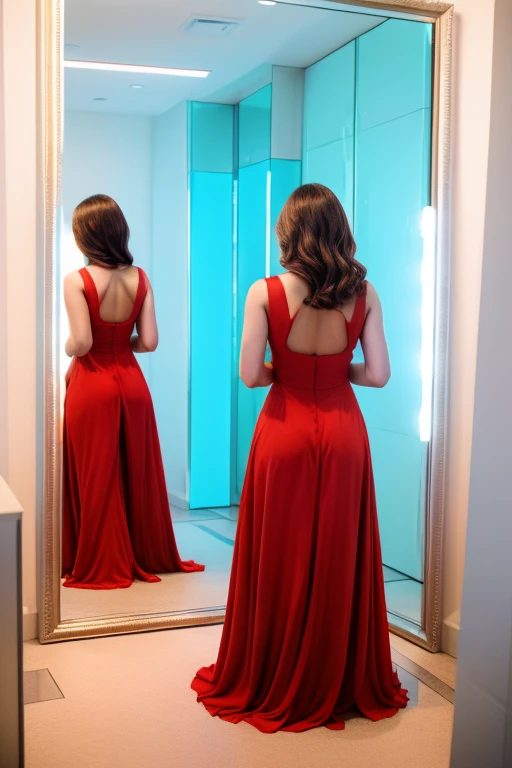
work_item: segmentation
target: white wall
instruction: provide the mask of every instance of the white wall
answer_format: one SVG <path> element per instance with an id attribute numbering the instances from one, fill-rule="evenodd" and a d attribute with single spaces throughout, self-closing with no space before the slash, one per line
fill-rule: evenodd
<path id="1" fill-rule="evenodd" d="M 188 444 L 189 400 L 188 389 L 189 367 L 189 317 L 188 258 L 188 163 L 187 140 L 187 104 L 182 103 L 153 120 L 153 283 L 160 340 L 152 359 L 152 390 L 169 493 L 181 500 L 188 500 Z"/>
<path id="2" fill-rule="evenodd" d="M 7 403 L 7 367 L 1 363 L 6 359 L 7 353 L 7 277 L 5 217 L 6 212 L 5 160 L 4 101 L 0 98 L 0 475 L 6 475 L 8 470 L 7 437 L 7 420 L 8 416 Z M 0 2 L 0 41 L 3 41 L 3 10 Z M 3 84 L 3 58 L 0 54 L 0 84 Z"/>
<path id="3" fill-rule="evenodd" d="M 444 542 L 443 607 L 443 649 L 456 656 L 461 606 L 469 484 L 479 302 L 483 246 L 489 130 L 494 0 L 457 0 L 455 4 L 452 119 L 452 239 L 450 339 L 449 428 L 446 475 L 446 518 Z"/>
<path id="4" fill-rule="evenodd" d="M 130 248 L 136 264 L 149 272 L 151 268 L 151 193 L 152 126 L 150 117 L 66 111 L 64 123 L 64 143 L 62 173 L 62 200 L 65 226 L 70 230 L 72 213 L 75 206 L 85 198 L 94 194 L 107 194 L 116 200 L 125 214 L 130 230 Z"/>
<path id="5" fill-rule="evenodd" d="M 512 28 L 512 5 L 509 0 L 496 0 L 491 117 L 481 303 L 479 328 L 468 528 L 452 756 L 453 768 L 484 766 L 488 768 L 509 768 L 512 764 L 512 556 L 512 508 L 510 487 L 512 416 L 510 385 L 512 378 L 512 359 L 510 352 L 512 262 L 510 244 L 510 180 L 512 176 L 512 50 L 510 46 L 510 32 Z"/>
<path id="6" fill-rule="evenodd" d="M 41 455 L 36 455 L 38 444 L 36 397 L 42 390 L 41 370 L 37 354 L 37 343 L 41 341 L 40 329 L 42 322 L 41 290 L 37 291 L 37 257 L 38 251 L 36 205 L 36 81 L 36 4 L 31 0 L 3 0 L 3 26 L 0 54 L 3 58 L 3 78 L 0 85 L 4 116 L 4 144 L 1 148 L 5 167 L 5 199 L 0 199 L 4 206 L 0 221 L 5 221 L 4 247 L 0 252 L 0 274 L 5 275 L 6 343 L 0 345 L 0 367 L 4 372 L 4 379 L 0 378 L 1 398 L 6 407 L 1 413 L 0 436 L 7 448 L 6 480 L 23 507 L 23 592 L 24 604 L 34 620 L 36 608 L 36 507 L 42 491 L 37 485 Z"/>
<path id="7" fill-rule="evenodd" d="M 73 209 L 85 198 L 94 194 L 106 194 L 115 199 L 125 214 L 130 230 L 129 245 L 135 264 L 147 271 L 151 279 L 152 209 L 151 163 L 152 159 L 152 126 L 150 117 L 107 114 L 98 114 L 90 112 L 66 111 L 64 122 L 64 142 L 62 172 L 63 227 L 60 258 L 61 278 L 68 272 L 84 266 L 83 258 L 75 245 L 71 230 L 71 220 Z M 138 360 L 146 376 L 150 376 L 150 355 L 139 355 Z M 67 331 L 67 319 L 61 302 L 62 351 Z M 68 361 L 62 353 L 63 364 L 67 365 Z"/>

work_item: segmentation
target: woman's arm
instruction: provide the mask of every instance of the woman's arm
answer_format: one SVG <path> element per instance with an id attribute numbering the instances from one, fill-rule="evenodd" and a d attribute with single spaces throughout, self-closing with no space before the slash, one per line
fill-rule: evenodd
<path id="1" fill-rule="evenodd" d="M 143 273 L 144 278 L 147 282 L 148 288 L 142 307 L 137 319 L 136 324 L 137 335 L 132 336 L 131 341 L 132 350 L 137 353 L 145 353 L 155 351 L 158 345 L 158 331 L 155 311 L 154 296 L 152 288 L 146 275 Z"/>
<path id="2" fill-rule="evenodd" d="M 265 280 L 259 280 L 251 286 L 246 299 L 244 322 L 240 355 L 240 376 L 245 385 L 250 388 L 270 386 L 274 379 L 273 369 L 265 364 L 265 354 L 268 335 L 268 323 L 267 310 L 268 294 Z"/>
<path id="3" fill-rule="evenodd" d="M 83 288 L 83 282 L 78 272 L 74 272 L 67 275 L 64 279 L 64 299 L 68 317 L 70 334 L 65 344 L 65 351 L 67 356 L 71 357 L 75 356 L 80 357 L 86 355 L 92 347 L 92 334 L 89 311 Z"/>
<path id="4" fill-rule="evenodd" d="M 381 388 L 385 386 L 389 380 L 391 375 L 388 349 L 384 331 L 382 307 L 374 287 L 368 282 L 367 287 L 367 305 L 368 309 L 364 326 L 361 337 L 361 342 L 364 358 L 364 363 L 352 363 L 349 368 L 349 380 L 354 384 L 361 386 Z"/>

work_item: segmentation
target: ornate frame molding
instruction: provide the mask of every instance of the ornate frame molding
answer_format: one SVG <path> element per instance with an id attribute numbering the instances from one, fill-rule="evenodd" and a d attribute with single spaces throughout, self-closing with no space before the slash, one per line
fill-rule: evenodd
<path id="1" fill-rule="evenodd" d="M 97 636 L 218 623 L 224 621 L 225 607 L 211 607 L 206 610 L 67 621 L 60 621 L 60 481 L 59 414 L 60 392 L 57 362 L 57 288 L 55 279 L 61 187 L 62 123 L 62 0 L 39 0 L 38 54 L 41 101 L 39 133 L 41 162 L 38 191 L 42 213 L 44 294 L 43 327 L 43 488 L 38 541 L 38 586 L 39 638 L 42 643 Z M 326 0 L 320 3 L 324 8 L 336 5 L 342 10 L 431 22 L 434 27 L 433 126 L 432 140 L 432 204 L 437 214 L 437 228 L 433 421 L 429 458 L 429 477 L 426 509 L 425 572 L 422 627 L 420 633 L 397 625 L 389 625 L 392 631 L 434 652 L 440 649 L 442 621 L 441 609 L 442 593 L 441 583 L 445 477 L 446 405 L 448 361 L 450 264 L 450 144 L 452 36 L 453 4 L 431 0 Z M 311 0 L 287 0 L 292 4 L 311 5 Z"/>

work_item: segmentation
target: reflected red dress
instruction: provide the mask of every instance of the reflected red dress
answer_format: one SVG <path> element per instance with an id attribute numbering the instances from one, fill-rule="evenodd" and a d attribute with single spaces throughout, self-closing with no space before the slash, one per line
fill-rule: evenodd
<path id="1" fill-rule="evenodd" d="M 392 667 L 370 449 L 364 421 L 348 377 L 348 368 L 365 321 L 366 291 L 357 301 L 351 323 L 347 322 L 348 346 L 343 353 L 317 357 L 288 350 L 287 339 L 292 323 L 283 284 L 277 276 L 267 280 L 269 303 L 269 339 L 276 376 L 256 426 L 242 495 L 226 615 L 217 663 L 199 670 L 191 686 L 209 712 L 231 722 L 246 721 L 263 732 L 300 731 L 319 726 L 342 730 L 344 714 L 355 708 L 372 720 L 392 717 L 409 699 Z"/>
<path id="2" fill-rule="evenodd" d="M 102 320 L 96 285 L 86 268 L 80 270 L 91 320 L 93 344 L 89 354 L 73 360 L 68 373 L 64 413 L 62 510 L 62 573 L 67 587 L 106 589 L 129 587 L 135 579 L 150 582 L 160 581 L 157 573 L 204 570 L 204 566 L 180 559 L 175 542 L 158 435 L 150 392 L 130 345 L 130 338 L 147 292 L 147 282 L 144 272 L 139 269 L 139 284 L 131 316 L 126 322 L 113 323 Z"/>

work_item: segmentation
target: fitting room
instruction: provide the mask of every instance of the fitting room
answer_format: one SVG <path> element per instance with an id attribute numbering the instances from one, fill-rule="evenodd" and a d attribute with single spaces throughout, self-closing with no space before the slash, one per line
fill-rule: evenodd
<path id="1" fill-rule="evenodd" d="M 512 69 L 505 31 L 512 20 L 505 0 L 445 2 L 380 0 L 236 0 L 146 0 L 2 0 L 2 40 L 0 243 L 0 497 L 2 608 L 1 766 L 184 765 L 192 760 L 215 766 L 391 766 L 479 768 L 510 765 L 512 687 L 507 684 L 511 657 L 509 531 L 503 452 L 511 416 L 495 357 L 506 347 L 507 293 L 505 186 L 510 168 L 511 105 L 504 75 Z M 247 723 L 223 722 L 200 707 L 190 682 L 202 664 L 215 661 L 222 635 L 252 442 L 270 388 L 246 386 L 239 376 L 246 299 L 252 283 L 284 273 L 276 228 L 284 204 L 301 184 L 328 187 L 343 206 L 362 263 L 381 300 L 392 375 L 385 387 L 353 387 L 367 430 L 374 479 L 392 667 L 408 694 L 407 706 L 391 718 L 372 722 L 356 711 L 347 716 L 343 732 L 316 727 L 301 733 L 261 733 Z M 71 330 L 64 298 L 66 274 L 88 266 L 76 240 L 75 208 L 99 193 L 117 201 L 129 225 L 129 251 L 152 285 L 159 339 L 154 352 L 136 355 L 154 406 L 170 525 L 181 560 L 205 568 L 155 569 L 158 580 L 135 579 L 126 589 L 72 582 L 65 561 L 70 545 L 68 429 L 64 418 L 70 359 L 65 349 Z M 365 363 L 361 340 L 353 351 L 353 364 Z M 273 365 L 273 352 L 267 344 L 265 366 Z"/>

